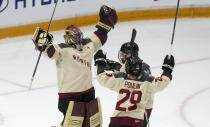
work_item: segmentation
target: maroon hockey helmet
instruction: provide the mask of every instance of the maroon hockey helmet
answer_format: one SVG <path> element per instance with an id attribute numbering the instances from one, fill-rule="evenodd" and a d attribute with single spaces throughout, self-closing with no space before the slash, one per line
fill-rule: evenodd
<path id="1" fill-rule="evenodd" d="M 65 42 L 68 44 L 72 44 L 76 46 L 81 44 L 81 41 L 83 37 L 83 34 L 79 28 L 75 26 L 71 25 L 72 26 L 68 26 L 65 31 L 64 36 Z"/>

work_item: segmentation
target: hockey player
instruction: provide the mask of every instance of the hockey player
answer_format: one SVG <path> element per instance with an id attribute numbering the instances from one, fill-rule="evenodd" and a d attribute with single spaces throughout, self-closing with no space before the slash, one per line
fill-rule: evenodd
<path id="1" fill-rule="evenodd" d="M 121 63 L 123 63 L 122 67 L 120 68 L 120 72 L 126 72 L 125 69 L 125 64 L 126 58 L 133 56 L 135 57 L 139 57 L 139 49 L 138 45 L 134 42 L 130 43 L 132 42 L 126 42 L 128 43 L 124 43 L 121 47 L 119 52 L 118 53 L 118 58 Z M 145 107 L 146 108 L 144 116 L 144 126 L 142 127 L 146 127 L 147 125 L 152 111 L 154 98 L 154 94 L 152 94 Z M 150 66 L 147 63 L 143 62 L 142 63 L 141 69 L 142 73 L 140 74 L 144 75 L 148 75 L 152 77 Z"/>
<path id="2" fill-rule="evenodd" d="M 127 58 L 125 63 L 125 67 L 126 73 L 121 72 L 117 72 L 109 74 L 107 74 L 104 70 L 107 63 L 106 59 L 106 55 L 103 54 L 102 50 L 99 50 L 94 56 L 95 63 L 97 70 L 97 79 L 101 85 L 111 89 L 118 93 L 117 102 L 115 110 L 110 122 L 109 127 L 144 127 L 144 113 L 149 99 L 150 99 L 151 95 L 166 88 L 172 79 L 172 75 L 171 74 L 173 70 L 174 65 L 175 65 L 174 61 L 174 57 L 172 55 L 169 60 L 167 54 L 165 58 L 162 67 L 163 73 L 161 77 L 155 78 L 145 74 L 141 71 L 142 67 L 142 60 L 138 57 L 132 56 Z"/>
<path id="3" fill-rule="evenodd" d="M 132 41 L 128 42 L 122 44 L 119 52 L 118 53 L 118 58 L 120 62 L 121 63 L 111 60 L 107 59 L 107 64 L 106 68 L 107 70 L 118 71 L 125 72 L 125 65 L 124 65 L 126 58 L 127 58 L 131 56 L 139 57 L 139 49 L 138 45 L 134 42 L 135 40 L 136 35 L 136 31 L 134 28 L 132 32 L 131 40 Z M 144 72 L 151 74 L 150 67 L 147 63 L 143 62 L 142 65 L 142 69 L 143 67 L 142 71 L 146 71 Z"/>
<path id="4" fill-rule="evenodd" d="M 121 63 L 112 60 L 106 59 L 107 62 L 105 70 L 110 70 L 115 71 L 126 72 L 125 69 L 125 64 L 126 58 L 133 56 L 138 57 L 139 57 L 139 49 L 138 45 L 134 42 L 127 42 L 123 44 L 122 44 L 119 52 L 118 53 L 118 58 L 120 62 Z M 146 105 L 146 108 L 144 118 L 144 127 L 146 127 L 150 117 L 152 111 L 154 98 L 154 94 L 152 94 Z M 147 63 L 143 62 L 142 63 L 141 74 L 144 75 L 148 75 L 152 76 L 150 67 Z"/>
<path id="5" fill-rule="evenodd" d="M 56 44 L 52 44 L 53 39 L 51 34 L 48 34 L 40 28 L 37 28 L 32 40 L 33 40 L 36 47 L 39 51 L 43 51 L 44 54 L 47 58 L 55 60 L 56 64 L 57 71 L 58 87 L 58 93 L 59 97 L 58 108 L 64 115 L 63 127 L 77 126 L 80 127 L 101 126 L 102 121 L 100 111 L 100 106 L 98 100 L 99 99 L 95 99 L 95 91 L 92 83 L 92 79 L 91 66 L 93 54 L 103 45 L 104 45 L 107 39 L 107 33 L 114 27 L 117 22 L 118 18 L 116 11 L 112 8 L 105 5 L 102 5 L 99 14 L 100 18 L 98 23 L 96 26 L 97 30 L 94 32 L 90 38 L 83 38 L 83 34 L 80 29 L 72 25 L 66 28 L 64 35 L 65 43 Z"/>

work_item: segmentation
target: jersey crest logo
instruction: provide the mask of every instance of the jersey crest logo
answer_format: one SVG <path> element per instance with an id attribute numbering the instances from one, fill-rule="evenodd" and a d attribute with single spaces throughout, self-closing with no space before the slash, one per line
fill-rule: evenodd
<path id="1" fill-rule="evenodd" d="M 86 61 L 88 60 L 83 59 L 78 56 L 74 55 L 72 55 L 74 61 L 75 60 L 77 62 L 82 64 L 86 66 L 90 69 L 91 69 L 91 62 Z"/>

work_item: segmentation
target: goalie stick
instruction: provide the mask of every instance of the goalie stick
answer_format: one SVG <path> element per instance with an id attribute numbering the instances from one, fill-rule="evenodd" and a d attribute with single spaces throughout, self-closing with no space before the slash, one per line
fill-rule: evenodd
<path id="1" fill-rule="evenodd" d="M 43 51 L 43 47 L 45 46 L 42 46 L 42 47 L 37 60 L 34 71 L 33 72 L 33 73 L 29 87 L 29 91 L 31 89 L 32 85 L 36 72 L 40 59 Z M 55 11 L 57 6 L 58 0 L 56 0 L 56 1 L 53 11 L 51 18 L 49 23 L 48 28 L 46 33 L 48 34 L 52 21 Z"/>

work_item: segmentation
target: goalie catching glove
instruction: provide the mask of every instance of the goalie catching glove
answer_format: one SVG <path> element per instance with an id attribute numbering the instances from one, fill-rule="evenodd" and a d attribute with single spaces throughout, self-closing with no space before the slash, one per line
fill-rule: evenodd
<path id="1" fill-rule="evenodd" d="M 52 34 L 48 33 L 45 32 L 42 28 L 38 27 L 37 27 L 34 34 L 32 38 L 32 40 L 35 45 L 36 49 L 38 49 L 40 51 L 44 51 L 48 44 L 52 43 L 53 39 L 53 38 Z"/>
<path id="2" fill-rule="evenodd" d="M 118 21 L 118 17 L 115 9 L 112 8 L 108 6 L 104 5 L 102 5 L 100 9 L 99 15 L 100 17 L 98 24 L 97 23 L 96 27 L 102 30 L 104 30 L 108 32 L 112 29 L 110 28 L 114 28 L 114 26 L 117 22 Z"/>

